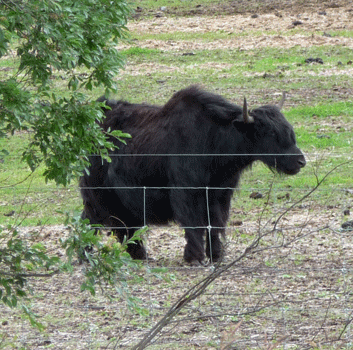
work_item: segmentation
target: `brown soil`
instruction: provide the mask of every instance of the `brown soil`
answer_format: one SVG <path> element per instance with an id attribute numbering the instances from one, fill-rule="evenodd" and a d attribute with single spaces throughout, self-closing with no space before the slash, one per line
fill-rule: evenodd
<path id="1" fill-rule="evenodd" d="M 338 1 L 326 0 L 321 1 L 315 0 L 310 0 L 306 1 L 300 0 L 265 0 L 261 1 L 245 0 L 239 0 L 235 1 L 221 1 L 217 4 L 209 5 L 202 4 L 202 1 L 194 3 L 194 8 L 187 10 L 176 7 L 168 7 L 163 11 L 146 10 L 138 6 L 135 10 L 134 18 L 143 18 L 145 15 L 158 17 L 164 14 L 184 17 L 187 16 L 204 16 L 225 15 L 242 14 L 240 15 L 275 13 L 282 11 L 287 11 L 295 14 L 299 14 L 303 12 L 321 12 L 330 9 L 343 7 L 347 7 L 351 11 L 351 4 L 346 0 L 336 0 Z"/>

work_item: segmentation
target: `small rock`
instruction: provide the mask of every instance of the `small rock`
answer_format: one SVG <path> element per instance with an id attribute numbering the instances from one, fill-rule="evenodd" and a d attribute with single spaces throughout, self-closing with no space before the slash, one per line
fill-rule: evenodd
<path id="1" fill-rule="evenodd" d="M 267 78 L 272 78 L 275 76 L 271 74 L 270 74 L 266 72 L 262 75 L 262 78 L 266 79 Z"/>
<path id="2" fill-rule="evenodd" d="M 167 7 L 165 6 L 163 6 L 159 9 L 162 11 L 166 11 L 167 9 Z"/>
<path id="3" fill-rule="evenodd" d="M 305 58 L 305 63 L 316 63 L 323 64 L 323 60 L 320 58 L 307 58 L 306 60 Z"/>
<path id="4" fill-rule="evenodd" d="M 244 223 L 240 220 L 235 220 L 230 223 L 234 226 L 242 226 L 243 224 Z"/>
<path id="5" fill-rule="evenodd" d="M 262 194 L 259 192 L 254 192 L 252 193 L 251 193 L 249 197 L 253 199 L 258 199 L 263 198 L 263 194 Z"/>
<path id="6" fill-rule="evenodd" d="M 281 200 L 279 199 L 288 199 L 286 200 L 290 199 L 290 195 L 291 194 L 287 193 L 284 195 L 279 195 L 278 194 L 277 199 Z"/>
<path id="7" fill-rule="evenodd" d="M 349 231 L 353 231 L 353 219 L 352 221 L 348 221 L 342 224 L 341 226 L 344 230 Z"/>

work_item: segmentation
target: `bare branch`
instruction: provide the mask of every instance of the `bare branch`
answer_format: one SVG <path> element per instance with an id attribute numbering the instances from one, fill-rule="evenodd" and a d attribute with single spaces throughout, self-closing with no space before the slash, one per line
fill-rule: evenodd
<path id="1" fill-rule="evenodd" d="M 60 271 L 61 270 L 56 270 L 49 273 L 28 273 L 30 274 L 24 273 L 13 273 L 1 272 L 0 275 L 11 277 L 17 277 L 15 276 L 22 277 L 51 277 L 59 273 Z"/>
<path id="2" fill-rule="evenodd" d="M 271 230 L 267 232 L 263 232 L 261 229 L 261 223 L 259 223 L 259 231 L 257 236 L 247 248 L 243 252 L 240 256 L 228 264 L 223 266 L 218 264 L 213 272 L 185 292 L 174 304 L 162 318 L 145 336 L 139 343 L 131 348 L 131 350 L 143 350 L 156 337 L 165 326 L 172 322 L 172 319 L 187 305 L 205 292 L 208 286 L 214 282 L 218 278 L 227 271 L 248 256 L 261 250 L 269 249 L 271 248 L 266 248 L 256 249 L 263 238 L 276 231 L 279 222 L 287 213 L 314 193 L 327 178 L 331 174 L 340 167 L 353 162 L 353 161 L 349 161 L 342 163 L 332 169 L 320 180 L 317 177 L 317 183 L 314 188 L 303 196 L 288 208 L 282 212 L 276 220 Z M 268 303 L 265 307 L 255 308 L 251 312 L 258 312 L 259 310 L 270 306 Z M 283 337 L 275 345 L 277 346 L 287 338 Z M 343 334 L 348 324 L 352 322 L 350 318 L 345 329 L 341 332 Z M 295 240 L 286 243 L 287 246 Z M 274 302 L 275 305 L 283 301 Z M 268 349 L 275 349 L 273 347 Z"/>

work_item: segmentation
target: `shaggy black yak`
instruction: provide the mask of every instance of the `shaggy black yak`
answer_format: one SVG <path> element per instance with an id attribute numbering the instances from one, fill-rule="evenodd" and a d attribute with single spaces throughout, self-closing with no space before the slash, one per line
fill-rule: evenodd
<path id="1" fill-rule="evenodd" d="M 100 224 L 111 228 L 121 241 L 126 237 L 130 238 L 137 229 L 149 224 L 164 224 L 170 221 L 175 221 L 185 229 L 186 244 L 183 258 L 188 262 L 204 260 L 205 254 L 214 262 L 221 257 L 222 249 L 219 234 L 224 232 L 227 223 L 233 190 L 237 187 L 242 172 L 258 159 L 271 168 L 281 173 L 292 175 L 297 174 L 306 163 L 304 156 L 297 146 L 294 131 L 277 106 L 267 105 L 248 111 L 245 98 L 243 107 L 239 107 L 220 96 L 203 90 L 194 85 L 178 92 L 163 106 L 158 106 L 106 100 L 106 105 L 111 108 L 105 110 L 106 118 L 101 126 L 106 130 L 121 130 L 133 136 L 125 145 L 115 140 L 119 148 L 111 152 L 111 164 L 96 156 L 91 156 L 89 172 L 83 175 L 79 181 L 84 204 L 83 218 L 89 218 L 92 224 Z M 133 258 L 140 259 L 146 258 L 146 254 L 142 241 L 128 245 L 128 251 Z M 204 239 L 206 231 L 206 251 L 204 245 Z"/>

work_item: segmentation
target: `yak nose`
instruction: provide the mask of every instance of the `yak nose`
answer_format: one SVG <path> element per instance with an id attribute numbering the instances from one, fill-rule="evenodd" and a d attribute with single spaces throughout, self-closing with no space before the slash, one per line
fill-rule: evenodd
<path id="1" fill-rule="evenodd" d="M 306 161 L 304 157 L 302 157 L 298 159 L 298 163 L 301 168 L 305 167 L 306 163 Z"/>

